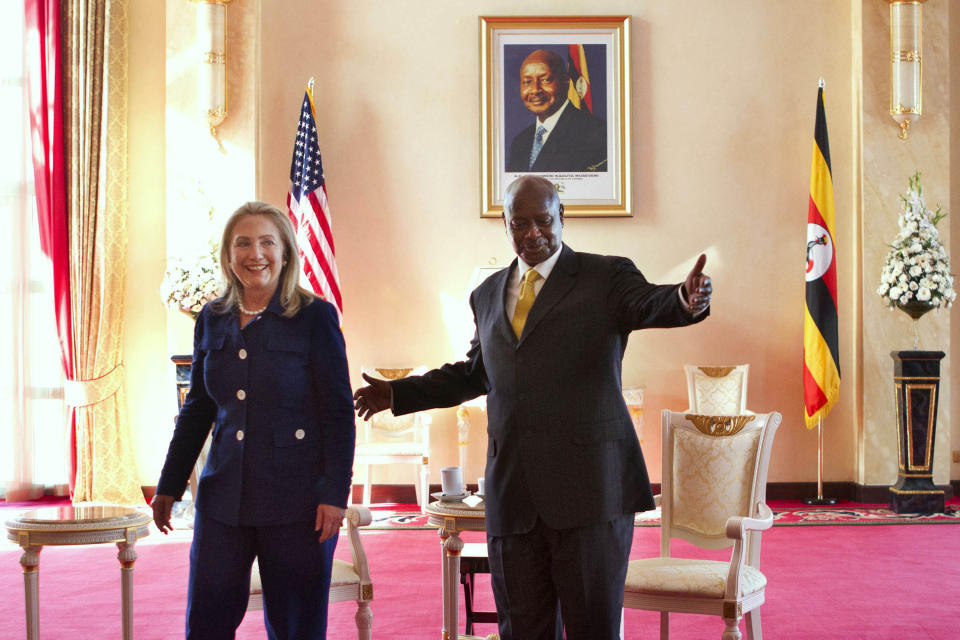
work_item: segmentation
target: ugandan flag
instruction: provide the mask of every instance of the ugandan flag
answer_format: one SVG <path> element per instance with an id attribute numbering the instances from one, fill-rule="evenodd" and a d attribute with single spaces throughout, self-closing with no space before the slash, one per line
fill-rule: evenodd
<path id="1" fill-rule="evenodd" d="M 839 397 L 840 370 L 839 366 L 836 256 L 834 240 L 834 200 L 828 139 L 823 96 L 822 80 L 818 94 L 809 199 L 806 256 L 806 297 L 804 315 L 804 347 L 803 380 L 806 425 L 809 429 L 817 425 L 819 419 L 827 415 Z"/>
<path id="2" fill-rule="evenodd" d="M 589 76 L 587 68 L 586 57 L 583 45 L 569 44 L 568 63 L 570 77 L 568 95 L 569 100 L 577 109 L 581 109 L 585 106 L 589 112 L 593 114 L 592 99 Z"/>

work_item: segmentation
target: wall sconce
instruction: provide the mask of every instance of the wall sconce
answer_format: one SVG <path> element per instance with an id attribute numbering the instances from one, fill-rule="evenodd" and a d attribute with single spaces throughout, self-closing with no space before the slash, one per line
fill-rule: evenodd
<path id="1" fill-rule="evenodd" d="M 197 46 L 203 53 L 198 69 L 197 99 L 201 110 L 206 116 L 210 128 L 210 132 L 216 139 L 216 127 L 220 125 L 227 116 L 226 79 L 226 44 L 227 6 L 233 0 L 190 0 L 197 4 Z"/>
<path id="2" fill-rule="evenodd" d="M 890 0 L 890 33 L 891 79 L 890 113 L 901 129 L 899 135 L 900 139 L 906 139 L 911 121 L 919 118 L 922 112 L 922 5 L 925 0 Z"/>

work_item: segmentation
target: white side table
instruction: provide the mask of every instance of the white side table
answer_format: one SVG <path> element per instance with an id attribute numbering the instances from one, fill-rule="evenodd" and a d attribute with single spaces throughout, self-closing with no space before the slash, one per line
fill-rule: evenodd
<path id="1" fill-rule="evenodd" d="M 459 624 L 458 617 L 459 600 L 458 587 L 460 580 L 460 556 L 464 543 L 460 536 L 460 531 L 485 531 L 485 505 L 482 501 L 473 508 L 461 502 L 432 502 L 426 508 L 429 524 L 438 527 L 442 546 L 443 616 L 442 640 L 455 640 L 459 638 L 473 638 L 477 636 L 463 636 L 458 633 Z"/>
<path id="2" fill-rule="evenodd" d="M 26 512 L 5 523 L 9 539 L 17 543 L 23 550 L 20 560 L 24 577 L 26 628 L 26 639 L 33 640 L 39 639 L 38 593 L 39 555 L 44 545 L 77 545 L 115 542 L 119 548 L 118 557 L 121 566 L 122 612 L 122 640 L 132 640 L 133 634 L 132 605 L 133 571 L 137 555 L 133 547 L 137 540 L 148 535 L 151 516 L 132 508 L 105 506 L 68 506 L 57 508 L 46 508 Z"/>

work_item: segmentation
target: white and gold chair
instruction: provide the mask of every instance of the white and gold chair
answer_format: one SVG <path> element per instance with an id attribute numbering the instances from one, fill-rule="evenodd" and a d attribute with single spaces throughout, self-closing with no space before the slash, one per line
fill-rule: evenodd
<path id="1" fill-rule="evenodd" d="M 396 417 L 388 410 L 377 413 L 368 420 L 357 419 L 357 440 L 353 465 L 365 468 L 362 503 L 369 505 L 371 500 L 371 466 L 378 464 L 409 464 L 415 466 L 414 485 L 418 504 L 423 512 L 429 501 L 430 424 L 432 420 L 429 414 L 422 412 Z M 390 380 L 426 372 L 426 367 L 396 369 L 378 368 L 371 370 L 362 367 L 362 372 L 379 379 Z"/>
<path id="2" fill-rule="evenodd" d="M 372 616 L 369 603 L 373 598 L 373 588 L 366 556 L 359 536 L 358 527 L 371 524 L 371 512 L 363 506 L 352 506 L 347 508 L 345 516 L 348 527 L 348 534 L 351 550 L 351 562 L 335 559 L 332 570 L 329 603 L 349 601 L 356 601 L 358 607 L 355 617 L 358 633 L 358 640 L 371 640 Z M 252 571 L 250 595 L 246 611 L 263 610 L 262 588 L 258 565 L 255 560 Z"/>
<path id="3" fill-rule="evenodd" d="M 733 415 L 751 413 L 746 407 L 749 364 L 730 366 L 710 366 L 684 365 L 687 384 L 689 409 L 696 413 L 708 415 Z"/>
<path id="4" fill-rule="evenodd" d="M 759 608 L 764 602 L 766 578 L 760 570 L 760 532 L 773 526 L 773 514 L 765 502 L 768 464 L 773 440 L 781 421 L 780 413 L 716 416 L 662 411 L 662 492 L 656 499 L 661 508 L 661 557 L 635 560 L 629 563 L 625 587 L 624 607 L 660 611 L 660 638 L 666 640 L 669 636 L 669 612 L 708 614 L 722 617 L 725 624 L 721 640 L 740 640 L 739 621 L 745 616 L 748 639 L 762 640 Z M 734 547 L 729 562 L 672 557 L 670 547 L 672 538 L 680 538 L 706 550 Z"/>

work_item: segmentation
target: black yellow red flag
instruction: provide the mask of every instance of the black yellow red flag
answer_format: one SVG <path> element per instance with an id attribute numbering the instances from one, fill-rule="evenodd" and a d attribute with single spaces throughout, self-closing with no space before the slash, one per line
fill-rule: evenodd
<path id="1" fill-rule="evenodd" d="M 568 48 L 568 71 L 570 76 L 568 94 L 568 98 L 577 109 L 586 110 L 593 114 L 593 99 L 586 59 L 586 54 L 582 44 L 570 44 Z"/>
<path id="2" fill-rule="evenodd" d="M 834 199 L 822 80 L 818 92 L 808 212 L 806 255 L 806 288 L 804 318 L 804 345 L 803 378 L 805 417 L 807 427 L 812 428 L 829 413 L 839 396 L 840 373 L 838 345 L 838 318 Z"/>

